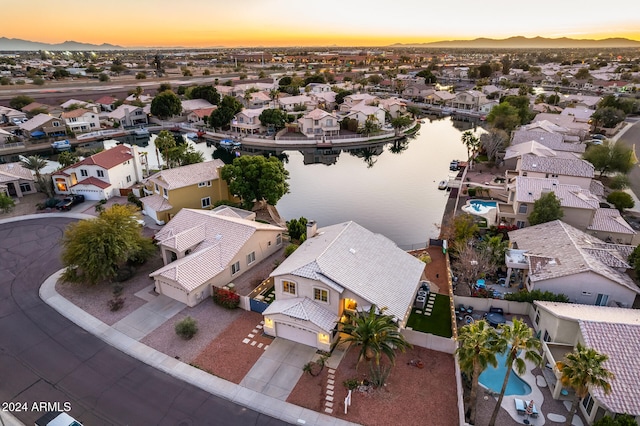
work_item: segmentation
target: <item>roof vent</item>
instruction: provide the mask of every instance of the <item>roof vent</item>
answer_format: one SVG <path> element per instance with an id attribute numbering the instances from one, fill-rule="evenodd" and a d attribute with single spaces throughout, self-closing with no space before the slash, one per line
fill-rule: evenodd
<path id="1" fill-rule="evenodd" d="M 354 248 L 350 248 L 349 251 L 350 253 L 355 254 L 356 254 L 356 250 Z"/>

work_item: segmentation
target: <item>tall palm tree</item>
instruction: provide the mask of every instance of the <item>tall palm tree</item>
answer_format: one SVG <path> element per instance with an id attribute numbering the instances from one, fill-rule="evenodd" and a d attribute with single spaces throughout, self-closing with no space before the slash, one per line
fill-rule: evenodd
<path id="1" fill-rule="evenodd" d="M 611 384 L 606 380 L 614 378 L 613 373 L 602 365 L 608 360 L 608 355 L 597 352 L 595 349 L 585 347 L 578 343 L 574 351 L 566 355 L 566 361 L 560 361 L 556 362 L 556 368 L 560 371 L 562 375 L 560 379 L 563 385 L 571 388 L 575 390 L 575 396 L 568 416 L 565 425 L 570 426 L 574 415 L 581 400 L 587 396 L 590 388 L 600 388 L 608 395 L 611 391 Z"/>
<path id="2" fill-rule="evenodd" d="M 491 236 L 485 235 L 480 243 L 480 248 L 486 252 L 491 260 L 492 266 L 497 267 L 504 264 L 505 254 L 509 244 L 508 240 L 504 240 L 502 234 L 497 234 L 499 235 Z"/>
<path id="3" fill-rule="evenodd" d="M 44 181 L 40 171 L 47 166 L 48 162 L 43 158 L 37 155 L 35 155 L 26 157 L 22 156 L 20 158 L 20 162 L 23 167 L 34 172 L 37 182 L 41 189 L 50 197 L 53 195 L 51 190 L 48 186 Z"/>
<path id="4" fill-rule="evenodd" d="M 499 397 L 488 426 L 494 426 L 504 396 L 511 371 L 515 368 L 516 372 L 521 375 L 525 373 L 526 369 L 525 359 L 530 361 L 537 365 L 541 363 L 542 359 L 540 354 L 541 344 L 540 340 L 534 335 L 533 330 L 520 320 L 514 318 L 513 325 L 508 325 L 504 324 L 499 327 L 501 331 L 497 345 L 501 353 L 507 351 L 507 357 L 505 361 L 505 365 L 507 369 Z M 524 352 L 524 359 L 518 355 Z"/>
<path id="5" fill-rule="evenodd" d="M 462 142 L 465 146 L 467 150 L 468 157 L 468 161 L 472 162 L 473 157 L 478 150 L 480 146 L 480 142 L 478 138 L 470 131 L 466 131 L 461 135 Z M 470 165 L 470 169 L 472 168 Z"/>
<path id="6" fill-rule="evenodd" d="M 498 351 L 495 345 L 498 339 L 496 330 L 488 325 L 487 321 L 481 320 L 461 327 L 458 334 L 458 346 L 456 352 L 462 371 L 471 377 L 471 389 L 467 405 L 468 409 L 469 422 L 475 425 L 476 405 L 478 384 L 478 380 L 481 373 L 490 365 L 497 367 L 497 362 L 496 355 Z"/>
<path id="7" fill-rule="evenodd" d="M 360 346 L 360 351 L 356 368 L 362 360 L 375 361 L 376 366 L 379 366 L 382 355 L 385 355 L 392 364 L 395 362 L 396 350 L 404 351 L 411 346 L 400 332 L 393 316 L 384 314 L 385 308 L 379 309 L 373 304 L 368 312 L 360 311 L 356 314 L 352 323 L 344 324 L 343 332 L 348 335 L 343 341 L 350 342 L 356 346 Z"/>

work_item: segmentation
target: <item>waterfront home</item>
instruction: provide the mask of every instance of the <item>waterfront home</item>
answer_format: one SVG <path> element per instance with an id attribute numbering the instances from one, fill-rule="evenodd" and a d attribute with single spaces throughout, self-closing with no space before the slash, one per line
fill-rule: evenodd
<path id="1" fill-rule="evenodd" d="M 433 93 L 428 95 L 425 99 L 425 103 L 432 105 L 445 106 L 449 105 L 456 97 L 456 95 L 451 93 L 447 91 L 438 90 Z"/>
<path id="2" fill-rule="evenodd" d="M 630 268 L 627 259 L 634 247 L 629 245 L 607 243 L 559 220 L 545 223 L 509 232 L 510 250 L 506 253 L 505 261 L 508 269 L 507 278 L 516 269 L 524 275 L 523 283 L 528 291 L 539 290 L 543 292 L 548 291 L 557 294 L 565 294 L 571 302 L 592 305 L 631 306 L 640 294 L 640 290 L 626 272 Z"/>
<path id="3" fill-rule="evenodd" d="M 373 120 L 378 126 L 383 126 L 386 121 L 386 113 L 384 109 L 376 105 L 368 105 L 363 102 L 352 106 L 351 106 L 345 116 L 344 114 L 343 120 L 346 118 L 357 120 L 359 128 L 362 128 L 365 124 L 367 120 Z"/>
<path id="4" fill-rule="evenodd" d="M 118 123 L 123 127 L 128 127 L 143 126 L 148 124 L 148 119 L 147 114 L 142 107 L 126 104 L 122 104 L 113 111 L 107 114 L 107 118 L 113 122 Z"/>
<path id="5" fill-rule="evenodd" d="M 540 130 L 531 130 L 522 129 L 512 132 L 511 146 L 534 141 L 557 152 L 562 151 L 574 152 L 580 154 L 584 153 L 586 146 L 584 143 L 574 142 L 565 142 L 566 135 L 559 133 L 551 132 Z"/>
<path id="6" fill-rule="evenodd" d="M 61 169 L 51 174 L 54 185 L 55 194 L 64 195 L 75 194 L 84 195 L 86 200 L 99 200 L 121 195 L 120 189 L 129 188 L 142 180 L 145 161 L 143 154 L 139 153 L 136 146 L 118 145 L 110 149 L 97 153 L 74 164 Z"/>
<path id="7" fill-rule="evenodd" d="M 419 102 L 424 102 L 427 96 L 435 92 L 433 86 L 424 84 L 412 83 L 408 84 L 402 92 L 402 96 L 409 99 Z"/>
<path id="8" fill-rule="evenodd" d="M 299 118 L 297 122 L 301 133 L 310 138 L 321 136 L 331 136 L 338 135 L 340 131 L 340 125 L 337 116 L 333 113 L 329 113 L 323 110 L 317 108 L 312 111 Z"/>
<path id="9" fill-rule="evenodd" d="M 267 129 L 262 124 L 259 118 L 264 109 L 248 109 L 246 108 L 236 114 L 231 123 L 231 131 L 246 134 L 255 134 L 264 133 Z"/>
<path id="10" fill-rule="evenodd" d="M 209 108 L 196 109 L 191 111 L 187 114 L 187 120 L 190 124 L 203 126 L 207 125 L 207 119 L 218 106 L 213 106 Z"/>
<path id="11" fill-rule="evenodd" d="M 380 99 L 378 106 L 384 109 L 392 118 L 396 118 L 399 116 L 405 115 L 407 113 L 407 109 L 406 102 L 396 97 L 385 99 Z"/>
<path id="12" fill-rule="evenodd" d="M 386 308 L 385 313 L 396 316 L 399 328 L 405 325 L 424 270 L 424 263 L 397 247 L 392 241 L 381 235 L 374 233 L 351 221 L 317 229 L 314 220 L 307 224 L 307 240 L 271 273 L 275 288 L 275 299 L 264 312 L 264 332 L 269 335 L 288 339 L 326 351 L 331 350 L 331 344 L 338 338 L 339 322 L 346 321 L 358 311 L 367 310 L 374 304 L 379 308 Z"/>
<path id="13" fill-rule="evenodd" d="M 365 105 L 369 106 L 376 105 L 380 99 L 376 96 L 365 93 L 355 93 L 345 97 L 343 102 L 338 109 L 342 112 L 346 112 L 350 111 L 353 106 L 358 105 Z"/>
<path id="14" fill-rule="evenodd" d="M 573 389 L 563 387 L 560 380 L 561 374 L 555 366 L 557 361 L 563 361 L 566 354 L 572 352 L 578 343 L 607 356 L 604 366 L 613 373 L 614 377 L 608 381 L 611 386 L 611 391 L 608 395 L 598 388 L 592 388 L 577 407 L 589 424 L 606 415 L 613 417 L 619 414 L 627 414 L 633 417 L 636 422 L 640 421 L 640 394 L 637 390 L 640 382 L 640 359 L 637 355 L 640 351 L 640 311 L 635 309 L 615 306 L 601 306 L 541 301 L 535 301 L 534 327 L 541 335 L 543 353 L 542 372 L 553 398 L 559 400 L 571 400 L 574 396 Z"/>
<path id="15" fill-rule="evenodd" d="M 183 208 L 193 208 L 212 209 L 217 202 L 223 200 L 231 200 L 235 198 L 229 193 L 227 182 L 220 178 L 220 169 L 225 165 L 220 159 L 162 170 L 154 174 L 145 180 L 144 197 L 139 200 L 143 203 L 143 212 L 157 223 L 162 224 L 167 222 Z"/>
<path id="16" fill-rule="evenodd" d="M 579 136 L 580 140 L 584 140 L 586 136 L 590 133 L 591 127 L 589 123 L 576 120 L 576 116 L 548 113 L 538 113 L 532 122 L 544 121 L 548 121 L 565 128 L 569 129 L 569 134 Z"/>
<path id="17" fill-rule="evenodd" d="M 91 110 L 88 110 L 84 108 L 79 108 L 74 110 L 63 112 L 60 117 L 64 119 L 66 124 L 73 133 L 83 133 L 98 130 L 100 129 L 100 121 L 98 115 Z"/>
<path id="18" fill-rule="evenodd" d="M 449 102 L 450 106 L 457 109 L 473 111 L 478 111 L 481 105 L 487 103 L 487 99 L 485 94 L 477 90 L 468 90 L 464 91 L 455 93 L 455 98 Z"/>
<path id="19" fill-rule="evenodd" d="M 32 171 L 23 167 L 21 163 L 16 162 L 14 163 L 0 163 L 0 193 L 5 193 L 7 196 L 20 198 L 27 194 L 35 193 L 37 190 L 34 177 Z M 2 131 L 0 128 L 0 138 Z"/>
<path id="20" fill-rule="evenodd" d="M 41 113 L 27 121 L 18 125 L 18 126 L 22 131 L 25 136 L 33 138 L 64 136 L 66 135 L 65 123 L 63 119 L 45 114 Z"/>
<path id="21" fill-rule="evenodd" d="M 282 235 L 287 229 L 255 221 L 255 213 L 225 206 L 221 206 L 213 210 L 181 209 L 155 236 L 165 265 L 149 275 L 155 282 L 155 291 L 190 306 L 194 306 L 211 296 L 214 287 L 219 288 L 229 285 L 235 279 L 258 264 L 264 259 L 275 253 L 282 248 Z"/>
<path id="22" fill-rule="evenodd" d="M 208 101 L 203 99 L 190 99 L 188 100 L 182 100 L 181 103 L 182 109 L 181 116 L 187 117 L 192 111 L 204 109 L 210 109 L 216 107 Z"/>

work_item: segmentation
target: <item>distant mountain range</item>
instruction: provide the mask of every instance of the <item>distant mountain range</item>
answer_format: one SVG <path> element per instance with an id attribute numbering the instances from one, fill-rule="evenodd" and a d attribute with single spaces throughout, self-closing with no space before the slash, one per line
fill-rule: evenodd
<path id="1" fill-rule="evenodd" d="M 125 49 L 124 47 L 105 43 L 100 45 L 98 45 L 73 41 L 66 41 L 62 43 L 53 44 L 17 39 L 12 39 L 4 37 L 0 37 L 0 51 L 36 51 L 40 50 L 61 51 L 79 51 L 102 50 L 121 50 Z"/>
<path id="2" fill-rule="evenodd" d="M 455 40 L 413 44 L 402 44 L 398 43 L 391 46 L 398 47 L 428 47 L 451 48 L 526 48 L 537 49 L 542 48 L 546 49 L 557 48 L 635 48 L 640 47 L 640 41 L 631 40 L 626 38 L 609 38 L 600 40 L 586 39 L 573 39 L 564 37 L 560 38 L 550 38 L 538 37 L 528 38 L 520 36 L 510 37 L 511 38 L 501 39 L 479 38 L 471 40 Z"/>

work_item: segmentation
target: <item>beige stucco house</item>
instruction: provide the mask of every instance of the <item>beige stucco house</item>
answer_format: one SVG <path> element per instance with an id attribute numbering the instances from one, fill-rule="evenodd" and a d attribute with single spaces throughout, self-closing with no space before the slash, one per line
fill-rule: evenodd
<path id="1" fill-rule="evenodd" d="M 165 265 L 149 275 L 155 281 L 155 291 L 193 307 L 211 295 L 213 286 L 222 288 L 272 254 L 282 248 L 282 236 L 285 228 L 254 221 L 255 213 L 223 206 L 211 210 L 183 209 L 155 235 Z"/>
<path id="2" fill-rule="evenodd" d="M 396 317 L 401 328 L 406 322 L 424 270 L 424 263 L 399 248 L 391 241 L 382 235 L 373 233 L 354 222 L 347 222 L 316 229 L 316 225 L 312 220 L 307 227 L 308 238 L 301 246 L 271 273 L 275 287 L 275 299 L 264 312 L 264 332 L 269 335 L 285 338 L 323 350 L 328 351 L 338 335 L 338 323 L 346 320 L 358 310 L 366 310 L 373 305 L 387 308 L 386 313 Z"/>
<path id="3" fill-rule="evenodd" d="M 162 170 L 146 179 L 144 192 L 148 195 L 140 199 L 143 204 L 143 213 L 151 218 L 158 224 L 165 224 L 183 208 L 204 209 L 212 209 L 216 202 L 223 200 L 234 200 L 233 196 L 229 192 L 226 181 L 220 178 L 220 169 L 225 165 L 220 159 Z"/>
<path id="4" fill-rule="evenodd" d="M 586 397 L 581 400 L 578 408 L 589 424 L 607 416 L 615 417 L 616 414 L 628 414 L 635 418 L 636 422 L 640 421 L 640 394 L 637 390 L 640 382 L 640 359 L 637 355 L 640 351 L 640 311 L 636 309 L 628 309 L 619 307 L 599 306 L 540 301 L 535 301 L 534 327 L 539 333 L 543 342 L 543 375 L 554 399 L 571 401 L 575 397 L 572 389 L 563 388 L 560 380 L 561 374 L 556 367 L 556 361 L 563 361 L 566 354 L 572 352 L 578 343 L 608 356 L 608 360 L 603 365 L 615 375 L 610 381 L 612 391 L 608 395 L 598 388 L 590 389 Z"/>
<path id="5" fill-rule="evenodd" d="M 37 190 L 33 173 L 29 170 L 23 167 L 21 163 L 0 163 L 0 193 L 4 193 L 9 196 L 20 198 L 27 194 L 35 193 Z"/>
<path id="6" fill-rule="evenodd" d="M 317 108 L 306 114 L 299 119 L 298 120 L 298 125 L 301 133 L 303 133 L 306 137 L 310 138 L 326 136 L 331 136 L 339 134 L 340 126 L 338 118 L 335 114 L 327 112 Z"/>
<path id="7" fill-rule="evenodd" d="M 239 133 L 250 134 L 263 133 L 266 131 L 266 127 L 262 125 L 262 123 L 259 118 L 264 109 L 260 108 L 256 109 L 251 109 L 245 108 L 234 117 L 231 123 L 231 130 Z"/>

